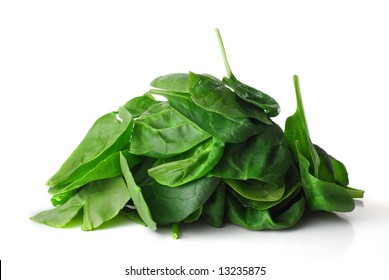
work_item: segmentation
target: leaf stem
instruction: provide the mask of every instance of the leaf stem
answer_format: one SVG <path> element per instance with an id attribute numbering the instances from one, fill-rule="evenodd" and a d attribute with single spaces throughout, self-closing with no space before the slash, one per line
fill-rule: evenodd
<path id="1" fill-rule="evenodd" d="M 308 145 L 312 146 L 309 150 L 309 152 L 313 167 L 313 172 L 315 177 L 318 177 L 319 173 L 319 169 L 320 161 L 319 157 L 310 139 L 309 131 L 304 108 L 302 99 L 298 75 L 294 75 L 293 78 L 296 95 L 297 105 L 297 110 L 298 110 L 305 128 L 305 135 L 308 140 Z"/>
<path id="2" fill-rule="evenodd" d="M 218 40 L 221 52 L 223 57 L 225 68 L 229 78 L 231 78 L 232 74 L 232 72 L 230 66 L 228 62 L 226 53 L 222 39 L 220 32 L 218 28 L 215 29 L 215 30 Z"/>
<path id="3" fill-rule="evenodd" d="M 174 239 L 178 239 L 179 235 L 179 223 L 173 223 L 172 226 L 172 238 Z"/>

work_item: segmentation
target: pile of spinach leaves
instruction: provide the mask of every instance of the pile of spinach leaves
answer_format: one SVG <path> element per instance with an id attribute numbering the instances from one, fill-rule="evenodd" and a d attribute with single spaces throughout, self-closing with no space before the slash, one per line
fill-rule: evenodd
<path id="1" fill-rule="evenodd" d="M 352 211 L 355 206 L 354 198 L 363 198 L 363 191 L 349 187 L 348 174 L 345 165 L 311 141 L 301 96 L 298 77 L 294 76 L 297 105 L 296 113 L 287 119 L 284 132 L 272 119 L 280 113 L 280 107 L 275 99 L 263 92 L 243 83 L 234 76 L 229 65 L 219 31 L 216 29 L 228 76 L 221 80 L 208 74 L 186 73 L 175 73 L 156 78 L 151 83 L 152 89 L 145 94 L 131 99 L 116 111 L 104 115 L 95 122 L 79 145 L 61 167 L 47 182 L 52 203 L 55 208 L 41 212 L 30 219 L 61 229 L 78 215 L 83 215 L 82 230 L 92 230 L 120 214 L 135 222 L 145 225 L 154 231 L 159 226 L 172 226 L 173 237 L 178 238 L 179 223 L 190 223 L 201 219 L 212 226 L 219 227 L 228 222 L 253 230 L 282 229 L 291 227 L 299 221 L 305 211 L 330 211 L 345 212 Z"/>

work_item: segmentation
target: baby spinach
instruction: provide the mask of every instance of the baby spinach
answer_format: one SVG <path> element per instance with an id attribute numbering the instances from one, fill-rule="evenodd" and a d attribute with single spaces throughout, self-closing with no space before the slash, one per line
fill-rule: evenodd
<path id="1" fill-rule="evenodd" d="M 258 210 L 254 208 L 244 206 L 231 194 L 227 196 L 226 204 L 227 202 L 227 217 L 230 222 L 251 230 L 282 229 L 289 228 L 296 224 L 304 213 L 304 198 L 302 197 L 286 206 L 283 212 L 276 214 L 272 213 L 272 209 L 264 210 Z"/>
<path id="2" fill-rule="evenodd" d="M 127 109 L 133 116 L 133 117 L 137 117 L 141 115 L 151 107 L 153 105 L 158 104 L 161 102 L 155 100 L 152 95 L 146 94 L 145 95 L 136 97 L 128 101 L 123 107 Z"/>
<path id="3" fill-rule="evenodd" d="M 133 117 L 123 106 L 119 110 L 118 114 L 111 112 L 99 118 L 92 127 L 79 145 L 56 173 L 47 181 L 47 185 L 53 187 L 66 185 L 82 177 L 92 169 L 98 165 L 101 161 L 114 152 L 119 151 L 128 143 L 131 136 L 133 125 Z M 120 121 L 117 117 L 118 117 L 122 120 Z"/>
<path id="4" fill-rule="evenodd" d="M 168 91 L 180 92 L 185 93 L 189 93 L 189 77 L 188 73 L 172 73 L 174 74 L 169 74 L 162 76 L 159 77 L 153 80 L 150 84 L 151 86 L 156 88 L 161 89 Z"/>
<path id="5" fill-rule="evenodd" d="M 151 90 L 150 93 L 160 95 L 167 98 L 171 106 L 187 119 L 195 124 L 210 135 L 227 143 L 239 143 L 245 140 L 251 136 L 262 132 L 264 128 L 264 123 L 256 122 L 248 118 L 241 118 L 225 116 L 218 113 L 206 110 L 194 103 L 189 94 L 164 91 Z"/>
<path id="6" fill-rule="evenodd" d="M 210 172 L 210 176 L 221 177 L 221 178 L 243 180 L 254 179 L 272 184 L 278 184 L 291 164 L 290 152 L 288 143 L 280 127 L 274 123 L 272 126 L 266 126 L 262 133 L 251 137 L 245 141 L 240 143 L 226 145 L 224 153 L 221 159 L 214 169 Z"/>
<path id="7" fill-rule="evenodd" d="M 130 170 L 128 161 L 125 156 L 121 152 L 120 157 L 120 164 L 124 178 L 128 187 L 131 199 L 140 217 L 143 221 L 150 229 L 155 230 L 157 229 L 157 225 L 154 221 L 151 214 L 148 206 L 144 199 L 142 192 L 140 188 L 136 183 Z"/>
<path id="8" fill-rule="evenodd" d="M 172 187 L 176 187 L 197 179 L 202 177 L 211 171 L 213 168 L 219 161 L 223 153 L 225 143 L 215 138 L 212 138 L 205 141 L 188 151 L 177 156 L 157 161 L 155 166 L 148 170 L 148 174 L 155 179 L 158 183 Z"/>
<path id="9" fill-rule="evenodd" d="M 223 78 L 223 82 L 233 89 L 237 96 L 243 101 L 254 105 L 263 110 L 270 117 L 274 117 L 278 115 L 280 111 L 280 107 L 275 99 L 259 90 L 256 89 L 241 82 L 234 76 L 232 72 L 229 64 L 224 46 L 220 33 L 218 29 L 216 29 L 216 34 L 218 38 L 220 47 L 222 53 L 225 66 L 228 76 Z"/>
<path id="10" fill-rule="evenodd" d="M 176 188 L 172 188 L 160 184 L 153 180 L 151 180 L 146 184 L 140 185 L 144 194 L 144 197 L 149 207 L 155 222 L 160 225 L 165 225 L 182 221 L 202 206 L 208 199 L 217 187 L 220 181 L 218 178 L 202 177 L 202 178 L 195 180 Z"/>
<path id="11" fill-rule="evenodd" d="M 235 94 L 227 87 L 221 81 L 214 77 L 209 75 L 201 75 L 190 72 L 189 75 L 189 90 L 192 100 L 199 106 L 206 110 L 210 111 L 215 112 L 224 116 L 233 117 L 237 117 L 246 118 L 247 114 L 243 111 L 241 109 L 238 105 L 235 98 Z"/>
<path id="12" fill-rule="evenodd" d="M 221 181 L 217 188 L 208 200 L 204 204 L 202 210 L 202 217 L 204 221 L 214 227 L 219 227 L 219 228 L 223 226 L 225 209 L 226 193 L 226 187 L 225 182 Z"/>
<path id="13" fill-rule="evenodd" d="M 101 224 L 114 218 L 125 205 L 130 198 L 130 193 L 121 175 L 117 177 L 94 181 L 88 184 L 79 191 L 64 204 L 52 209 L 41 212 L 30 218 L 33 220 L 54 227 L 64 227 L 83 209 L 83 219 L 82 230 L 91 230 L 96 228 L 101 225 Z"/>
<path id="14" fill-rule="evenodd" d="M 136 119 L 130 147 L 131 153 L 150 157 L 161 158 L 167 158 L 184 152 L 188 150 L 210 137 L 207 133 L 199 130 L 190 123 L 173 109 L 169 106 L 164 106 L 160 111 L 153 113 L 147 113 Z"/>
<path id="15" fill-rule="evenodd" d="M 59 186 L 49 188 L 49 194 L 62 194 L 79 188 L 90 182 L 102 179 L 115 177 L 122 174 L 119 158 L 120 153 L 126 154 L 127 159 L 132 167 L 141 162 L 141 157 L 128 153 L 128 151 L 124 151 L 120 152 L 116 152 L 108 156 L 100 162 L 97 166 L 92 169 L 82 177 L 63 187 L 57 187 Z"/>
<path id="16" fill-rule="evenodd" d="M 362 190 L 350 189 L 346 186 L 338 183 L 335 179 L 335 172 L 333 166 L 334 161 L 337 171 L 337 178 L 344 183 L 348 183 L 347 171 L 339 161 L 335 160 L 326 153 L 325 150 L 312 143 L 309 135 L 308 128 L 301 95 L 298 77 L 294 75 L 294 80 L 297 103 L 297 108 L 295 114 L 287 119 L 285 127 L 285 134 L 291 146 L 295 159 L 298 163 L 300 171 L 301 182 L 308 207 L 313 210 L 348 212 L 353 210 L 355 206 L 353 196 L 360 197 L 364 194 Z"/>
<path id="17" fill-rule="evenodd" d="M 32 220 L 55 227 L 64 227 L 78 215 L 82 215 L 82 230 L 93 230 L 118 215 L 122 215 L 132 222 L 148 227 L 153 231 L 160 227 L 171 226 L 172 238 L 179 238 L 182 223 L 194 223 L 201 220 L 214 227 L 220 227 L 229 222 L 251 230 L 277 230 L 292 227 L 300 220 L 306 211 L 328 211 L 345 212 L 352 211 L 355 206 L 354 198 L 363 198 L 364 191 L 350 187 L 346 166 L 311 140 L 297 76 L 294 77 L 297 105 L 296 112 L 286 120 L 284 131 L 271 119 L 279 114 L 280 106 L 274 98 L 238 80 L 231 70 L 219 31 L 216 29 L 227 74 L 224 78 L 220 79 L 209 74 L 183 73 L 173 73 L 155 78 L 150 84 L 152 88 L 143 95 L 132 98 L 116 111 L 104 115 L 95 122 L 79 145 L 61 167 L 47 182 L 54 209 L 43 211 L 33 216 Z"/>

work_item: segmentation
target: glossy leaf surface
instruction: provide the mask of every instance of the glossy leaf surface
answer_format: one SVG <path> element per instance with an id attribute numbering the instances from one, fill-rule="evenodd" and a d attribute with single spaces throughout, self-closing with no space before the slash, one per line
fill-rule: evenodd
<path id="1" fill-rule="evenodd" d="M 92 127 L 79 145 L 56 173 L 48 180 L 47 184 L 52 187 L 60 185 L 66 185 L 84 176 L 92 169 L 96 167 L 100 162 L 108 156 L 117 151 L 120 151 L 129 141 L 131 136 L 133 125 L 133 120 L 132 116 L 125 108 L 121 107 L 118 114 L 122 121 L 119 121 L 115 113 L 109 113 L 99 118 Z"/>
<path id="2" fill-rule="evenodd" d="M 176 188 L 172 188 L 158 184 L 156 181 L 151 181 L 141 186 L 146 201 L 154 218 L 158 225 L 165 225 L 182 221 L 205 203 L 214 191 L 218 185 L 220 180 L 217 178 L 202 177 L 202 178 L 188 183 Z"/>
<path id="3" fill-rule="evenodd" d="M 188 151 L 177 156 L 157 161 L 156 165 L 148 171 L 149 175 L 155 179 L 159 183 L 171 187 L 176 187 L 197 179 L 205 175 L 212 170 L 214 166 L 218 163 L 223 153 L 225 143 L 215 138 L 212 138 L 205 141 Z"/>
<path id="4" fill-rule="evenodd" d="M 147 114 L 138 118 L 135 122 L 133 134 L 131 141 L 130 151 L 134 154 L 157 158 L 167 158 L 184 152 L 188 150 L 210 137 L 208 134 L 196 128 L 189 122 L 169 106 L 163 106 L 161 111 Z"/>
<path id="5" fill-rule="evenodd" d="M 224 153 L 217 166 L 210 172 L 210 176 L 220 177 L 220 178 L 244 180 L 253 179 L 273 184 L 278 184 L 285 173 L 288 169 L 291 161 L 289 146 L 280 127 L 274 123 L 272 126 L 266 126 L 263 133 L 256 135 L 241 143 L 226 145 Z"/>
<path id="6" fill-rule="evenodd" d="M 168 100 L 170 105 L 186 118 L 193 123 L 212 136 L 221 140 L 227 143 L 238 143 L 243 141 L 253 135 L 261 133 L 264 129 L 264 124 L 260 122 L 256 122 L 248 118 L 236 118 L 224 116 L 215 112 L 207 111 L 193 102 L 189 94 L 184 94 L 171 92 L 155 91 L 151 91 L 151 93 L 165 96 Z"/>
<path id="7" fill-rule="evenodd" d="M 191 95 L 192 100 L 199 106 L 206 110 L 221 114 L 222 115 L 230 117 L 240 117 L 244 118 L 248 117 L 247 115 L 238 105 L 235 98 L 235 94 L 218 79 L 212 76 L 208 75 L 202 75 L 191 72 L 189 74 L 189 91 Z"/>

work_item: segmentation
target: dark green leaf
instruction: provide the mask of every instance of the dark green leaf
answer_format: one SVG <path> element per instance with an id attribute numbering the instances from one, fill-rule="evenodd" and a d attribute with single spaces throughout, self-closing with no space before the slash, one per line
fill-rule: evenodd
<path id="1" fill-rule="evenodd" d="M 208 111 L 197 105 L 192 101 L 190 95 L 186 94 L 152 90 L 150 93 L 165 96 L 168 100 L 171 106 L 186 118 L 193 123 L 212 136 L 221 140 L 227 143 L 238 143 L 243 141 L 253 135 L 261 133 L 264 129 L 264 123 L 254 121 L 248 118 L 236 118 L 224 116 L 217 113 Z"/>
<path id="2" fill-rule="evenodd" d="M 218 38 L 221 52 L 222 52 L 224 62 L 228 77 L 223 79 L 223 82 L 233 89 L 236 94 L 244 101 L 252 104 L 265 111 L 265 112 L 269 117 L 273 117 L 278 115 L 280 111 L 280 107 L 276 100 L 264 93 L 258 90 L 243 83 L 236 79 L 232 72 L 229 64 L 224 46 L 220 33 L 218 29 L 216 29 L 216 34 Z"/>
<path id="3" fill-rule="evenodd" d="M 293 152 L 293 154 L 296 161 L 298 157 L 297 154 L 296 142 L 299 142 L 300 152 L 309 161 L 312 174 L 317 177 L 319 176 L 320 159 L 310 139 L 303 103 L 301 95 L 299 81 L 297 76 L 293 76 L 294 81 L 297 104 L 296 112 L 291 116 L 287 118 L 285 126 L 285 136 L 290 144 L 291 149 Z"/>
<path id="4" fill-rule="evenodd" d="M 226 187 L 224 182 L 221 182 L 209 199 L 204 203 L 203 207 L 202 218 L 209 224 L 214 227 L 222 227 L 223 223 L 225 209 L 226 193 Z"/>
<path id="5" fill-rule="evenodd" d="M 225 182 L 240 195 L 248 199 L 255 201 L 262 201 L 271 202 L 280 200 L 284 194 L 285 190 L 285 185 L 283 180 L 278 184 L 272 184 L 263 182 L 256 180 L 239 180 L 225 179 Z"/>
<path id="6" fill-rule="evenodd" d="M 207 174 L 219 161 L 223 153 L 225 143 L 215 138 L 211 138 L 199 144 L 190 150 L 177 156 L 157 161 L 156 165 L 148 171 L 149 175 L 155 179 L 159 183 L 171 187 L 176 187 L 197 179 Z"/>
<path id="7" fill-rule="evenodd" d="M 236 94 L 235 98 L 238 105 L 241 109 L 243 111 L 250 117 L 262 122 L 268 125 L 272 125 L 273 123 L 270 118 L 265 112 L 264 110 L 252 104 L 245 101 L 238 96 Z"/>
<path id="8" fill-rule="evenodd" d="M 244 142 L 236 144 L 230 144 L 226 145 L 224 153 L 221 159 L 214 169 L 210 172 L 210 176 L 220 177 L 220 178 L 244 180 L 253 179 L 273 184 L 278 184 L 290 166 L 291 160 L 288 144 L 280 127 L 275 123 L 270 126 L 265 126 L 265 131 L 261 134 L 253 136 Z"/>
<path id="9" fill-rule="evenodd" d="M 189 75 L 189 90 L 192 99 L 194 103 L 206 110 L 210 111 L 229 117 L 248 117 L 246 113 L 240 109 L 235 99 L 235 94 L 227 87 L 221 81 L 214 77 L 209 75 L 201 75 L 190 72 Z"/>
<path id="10" fill-rule="evenodd" d="M 340 212 L 348 212 L 354 210 L 355 204 L 352 198 L 345 188 L 334 183 L 327 182 L 323 181 L 316 177 L 310 174 L 309 168 L 310 163 L 299 150 L 299 144 L 298 147 L 298 159 L 300 170 L 302 187 L 303 187 L 306 200 L 308 207 L 312 210 L 337 211 Z"/>
<path id="11" fill-rule="evenodd" d="M 196 221 L 201 217 L 202 211 L 202 207 L 199 208 L 184 219 L 185 224 L 186 223 L 191 223 Z"/>
<path id="12" fill-rule="evenodd" d="M 242 99 L 247 102 L 252 104 L 265 111 L 265 112 L 269 117 L 273 117 L 277 116 L 280 112 L 280 107 L 275 99 L 259 90 L 245 84 L 241 82 L 233 75 L 228 78 L 223 78 L 223 82 L 233 89 L 236 95 L 237 95 Z"/>
<path id="13" fill-rule="evenodd" d="M 273 229 L 271 230 L 283 229 L 291 227 L 297 223 L 302 216 L 305 208 L 304 198 L 300 197 L 297 201 L 290 203 L 285 211 L 276 215 L 272 214 L 272 210 L 258 210 L 254 208 L 244 206 L 231 194 L 227 196 L 227 211 L 226 209 L 227 217 L 230 222 L 251 230 L 262 230 Z"/>
<path id="14" fill-rule="evenodd" d="M 165 225 L 182 221 L 204 204 L 215 190 L 220 180 L 216 178 L 203 177 L 203 178 L 196 180 L 176 188 L 172 188 L 158 184 L 156 181 L 149 181 L 147 184 L 141 185 L 143 194 L 153 216 L 158 225 Z"/>

